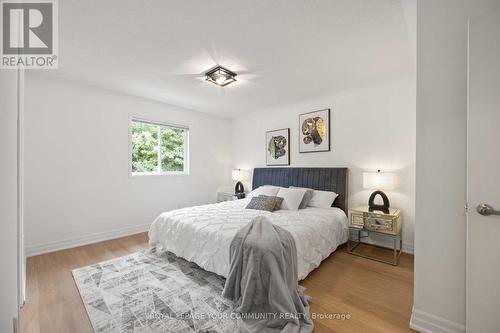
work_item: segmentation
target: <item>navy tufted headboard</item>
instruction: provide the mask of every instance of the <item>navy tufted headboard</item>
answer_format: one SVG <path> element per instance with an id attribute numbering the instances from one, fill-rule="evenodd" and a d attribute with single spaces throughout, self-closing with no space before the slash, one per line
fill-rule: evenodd
<path id="1" fill-rule="evenodd" d="M 253 172 L 252 189 L 256 188 L 263 185 L 272 185 L 286 187 L 292 186 L 303 187 L 326 191 L 332 191 L 339 194 L 331 207 L 337 207 L 343 210 L 347 215 L 347 198 L 348 168 L 320 168 L 272 167 L 270 168 L 255 168 Z"/>

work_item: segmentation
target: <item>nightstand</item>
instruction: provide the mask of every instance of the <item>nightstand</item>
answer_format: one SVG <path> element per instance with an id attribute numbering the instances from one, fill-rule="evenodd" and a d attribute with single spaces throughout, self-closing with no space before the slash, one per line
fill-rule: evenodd
<path id="1" fill-rule="evenodd" d="M 229 192 L 219 191 L 217 194 L 217 202 L 220 202 L 237 200 L 239 199 L 237 195 L 236 196 L 234 192 Z"/>
<path id="2" fill-rule="evenodd" d="M 398 265 L 400 256 L 402 252 L 402 217 L 401 210 L 396 208 L 390 208 L 388 215 L 379 211 L 370 212 L 367 206 L 360 206 L 349 210 L 349 230 L 348 253 L 359 256 L 393 265 Z M 367 244 L 360 240 L 367 237 L 372 233 L 379 235 L 386 238 L 390 238 L 393 242 L 393 260 L 388 261 L 383 259 L 366 254 L 356 250 L 360 244 Z M 352 238 L 352 233 L 356 236 L 354 240 Z M 371 246 L 377 245 L 368 244 Z"/>

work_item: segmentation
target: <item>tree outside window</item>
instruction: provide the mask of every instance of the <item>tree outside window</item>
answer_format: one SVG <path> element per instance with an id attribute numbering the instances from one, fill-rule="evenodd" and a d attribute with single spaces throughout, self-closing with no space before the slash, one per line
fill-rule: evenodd
<path id="1" fill-rule="evenodd" d="M 136 120 L 132 120 L 131 129 L 131 170 L 133 174 L 183 174 L 187 173 L 187 139 L 188 129 L 157 124 Z"/>

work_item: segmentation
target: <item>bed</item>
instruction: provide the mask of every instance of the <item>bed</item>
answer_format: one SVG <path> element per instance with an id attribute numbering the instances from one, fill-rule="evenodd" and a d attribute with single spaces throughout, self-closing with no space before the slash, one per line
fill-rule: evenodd
<path id="1" fill-rule="evenodd" d="M 195 263 L 204 269 L 226 277 L 230 268 L 229 247 L 233 237 L 239 229 L 247 224 L 255 217 L 261 215 L 265 216 L 273 223 L 291 232 L 296 243 L 298 260 L 298 277 L 301 281 L 340 245 L 346 242 L 348 237 L 347 216 L 347 168 L 255 168 L 253 174 L 252 189 L 264 185 L 309 187 L 318 190 L 333 191 L 339 194 L 331 208 L 316 208 L 310 207 L 296 211 L 281 210 L 273 212 L 245 209 L 250 199 L 245 199 L 179 209 L 162 213 L 152 224 L 149 231 L 150 246 L 159 251 L 169 251 L 180 257 Z"/>

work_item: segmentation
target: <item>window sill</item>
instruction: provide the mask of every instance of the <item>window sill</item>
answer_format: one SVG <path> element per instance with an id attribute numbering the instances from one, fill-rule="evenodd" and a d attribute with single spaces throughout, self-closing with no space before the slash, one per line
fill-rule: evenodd
<path id="1" fill-rule="evenodd" d="M 189 172 L 164 172 L 160 173 L 129 173 L 129 178 L 147 178 L 162 177 L 181 176 L 189 176 Z"/>

